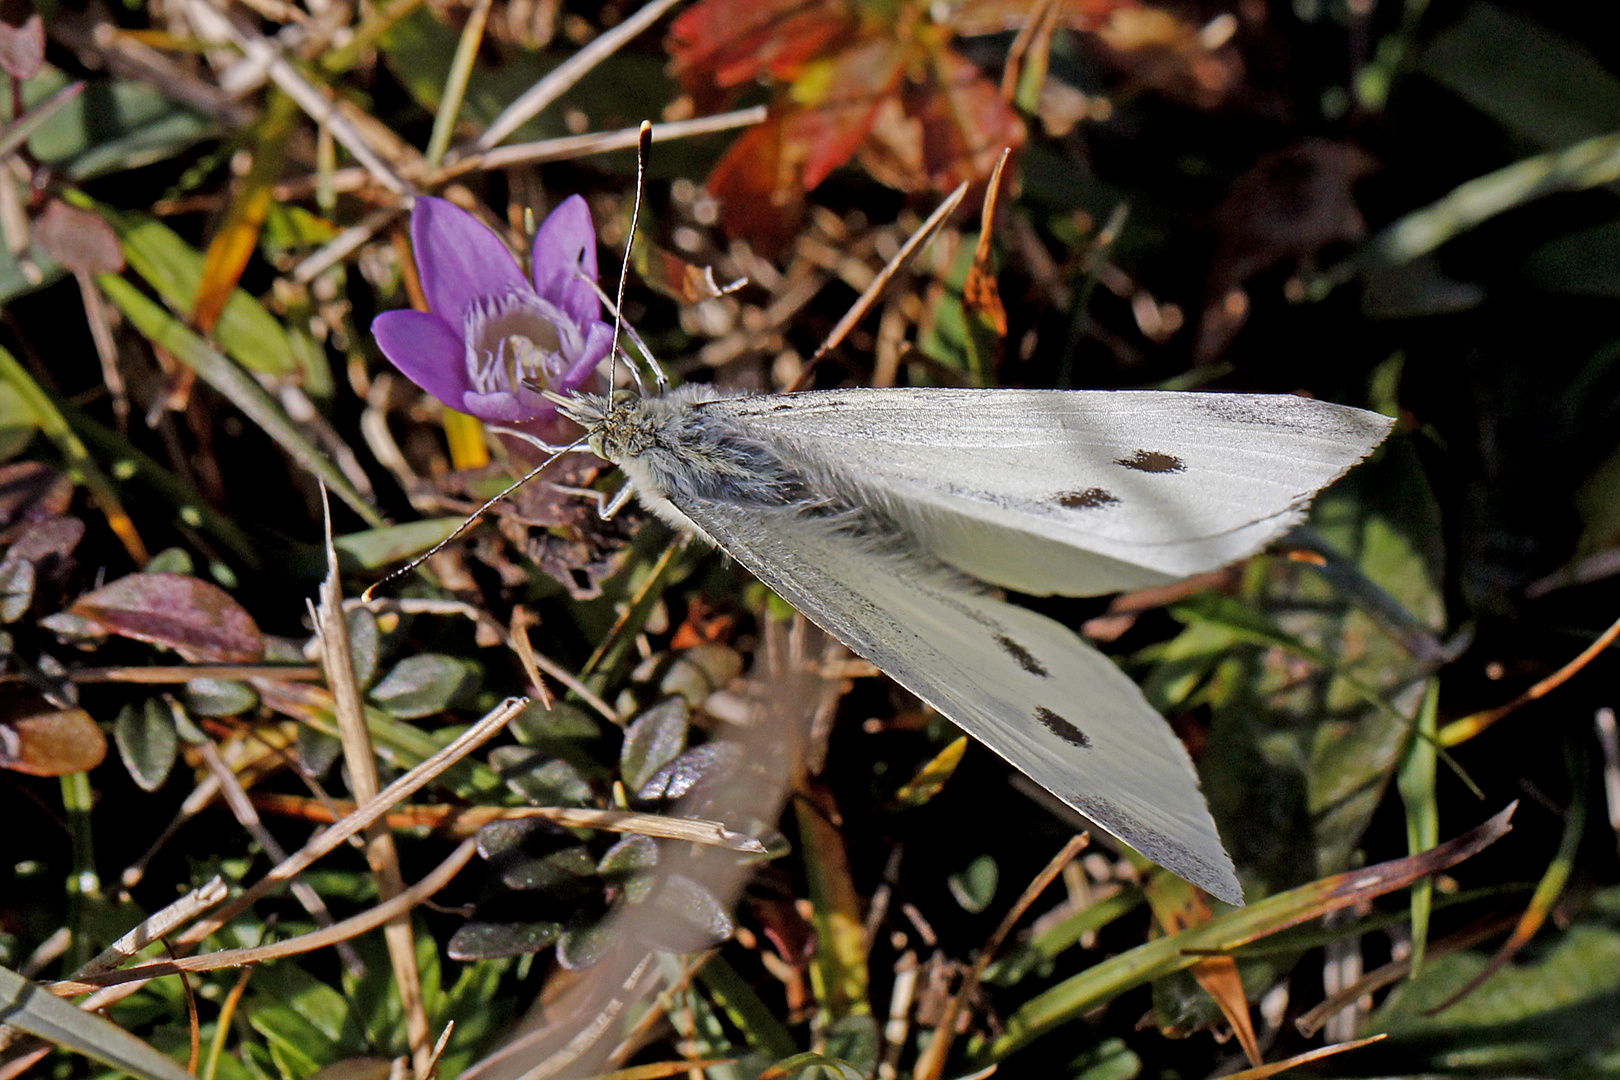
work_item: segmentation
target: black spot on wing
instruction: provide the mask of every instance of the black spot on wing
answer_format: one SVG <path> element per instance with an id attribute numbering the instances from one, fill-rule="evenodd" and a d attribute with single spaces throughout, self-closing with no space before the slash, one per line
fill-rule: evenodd
<path id="1" fill-rule="evenodd" d="M 1072 509 L 1085 509 L 1098 508 L 1116 504 L 1121 501 L 1105 489 L 1094 487 L 1085 490 L 1061 493 L 1054 497 L 1055 501 L 1062 506 Z"/>
<path id="2" fill-rule="evenodd" d="M 1049 677 L 1049 672 L 1032 653 L 1018 642 L 1003 634 L 995 637 L 996 643 L 1026 671 L 1041 678 Z"/>
<path id="3" fill-rule="evenodd" d="M 1115 464 L 1141 472 L 1152 473 L 1177 473 L 1185 471 L 1185 463 L 1177 456 L 1157 451 L 1139 449 L 1130 457 L 1116 460 Z"/>
<path id="4" fill-rule="evenodd" d="M 1091 745 L 1087 736 L 1068 720 L 1044 706 L 1038 706 L 1035 711 L 1035 719 L 1059 738 L 1077 747 L 1086 748 Z"/>

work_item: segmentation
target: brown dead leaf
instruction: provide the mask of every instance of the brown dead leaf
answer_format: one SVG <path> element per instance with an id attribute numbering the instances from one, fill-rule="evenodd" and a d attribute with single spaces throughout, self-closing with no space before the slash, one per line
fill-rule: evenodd
<path id="1" fill-rule="evenodd" d="M 54 198 L 34 225 L 33 236 L 39 246 L 57 262 L 69 270 L 88 274 L 111 273 L 123 270 L 124 260 L 121 245 L 112 227 L 97 214 L 71 206 Z"/>
<path id="2" fill-rule="evenodd" d="M 199 579 L 173 573 L 137 573 L 126 576 L 79 598 L 67 611 L 99 631 L 169 647 L 191 662 L 255 662 L 263 658 L 264 642 L 255 621 L 245 609 L 219 587 Z"/>

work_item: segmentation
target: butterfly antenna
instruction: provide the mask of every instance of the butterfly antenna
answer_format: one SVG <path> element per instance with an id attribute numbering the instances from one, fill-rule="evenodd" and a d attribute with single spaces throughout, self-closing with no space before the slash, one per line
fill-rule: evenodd
<path id="1" fill-rule="evenodd" d="M 631 221 L 623 259 L 614 308 L 614 325 L 610 353 L 610 370 L 609 391 L 611 394 L 616 378 L 616 368 L 619 352 L 623 301 L 633 245 L 635 240 L 643 194 L 645 172 L 652 136 L 652 124 L 643 119 L 638 132 L 636 184 Z"/>
<path id="2" fill-rule="evenodd" d="M 375 591 L 388 583 L 409 573 L 430 559 L 440 551 L 460 537 L 492 507 L 522 487 L 563 456 L 585 444 L 587 440 L 583 437 L 560 448 L 535 468 L 478 507 L 449 535 L 403 567 L 389 574 L 364 590 L 361 596 L 362 602 L 370 602 Z"/>
<path id="3" fill-rule="evenodd" d="M 962 203 L 970 185 L 964 181 L 949 195 L 888 262 L 807 361 L 797 380 L 787 389 L 791 392 L 803 389 L 821 358 L 840 343 L 867 312 L 891 280 L 917 250 L 935 235 L 950 215 Z"/>

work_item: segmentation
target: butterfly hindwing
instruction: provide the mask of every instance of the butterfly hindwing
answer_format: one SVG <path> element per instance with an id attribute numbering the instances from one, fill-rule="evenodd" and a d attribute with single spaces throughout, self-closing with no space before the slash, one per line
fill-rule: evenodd
<path id="1" fill-rule="evenodd" d="M 1155 861 L 1230 903 L 1241 903 L 1241 892 L 1183 746 L 1133 683 L 1113 663 L 1054 620 L 987 595 L 920 553 L 850 533 L 838 519 L 814 516 L 791 507 L 764 508 L 688 498 L 676 502 L 681 510 L 767 586 L 1055 795 Z"/>

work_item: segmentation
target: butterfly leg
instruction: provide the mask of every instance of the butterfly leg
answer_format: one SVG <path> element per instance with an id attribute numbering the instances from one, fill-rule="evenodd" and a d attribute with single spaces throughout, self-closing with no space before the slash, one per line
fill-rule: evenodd
<path id="1" fill-rule="evenodd" d="M 583 488 L 553 483 L 552 488 L 557 491 L 590 499 L 596 502 L 599 519 L 608 520 L 615 516 L 633 494 L 633 488 L 628 483 L 623 486 L 609 498 L 606 493 L 593 489 Z"/>

